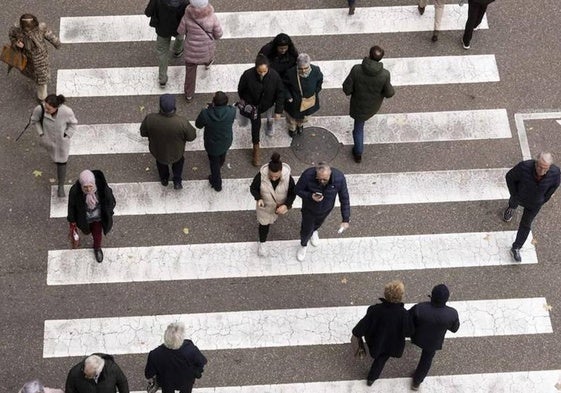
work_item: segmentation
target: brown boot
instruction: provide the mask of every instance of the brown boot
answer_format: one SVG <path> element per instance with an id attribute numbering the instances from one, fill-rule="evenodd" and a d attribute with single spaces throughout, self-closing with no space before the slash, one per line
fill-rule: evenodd
<path id="1" fill-rule="evenodd" d="M 258 167 L 260 164 L 260 157 L 259 159 L 260 148 L 259 143 L 254 143 L 253 146 L 252 165 Z"/>

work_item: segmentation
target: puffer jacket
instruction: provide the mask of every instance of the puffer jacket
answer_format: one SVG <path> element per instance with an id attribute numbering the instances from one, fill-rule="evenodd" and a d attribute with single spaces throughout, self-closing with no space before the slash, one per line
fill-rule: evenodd
<path id="1" fill-rule="evenodd" d="M 185 13 L 177 29 L 179 35 L 185 34 L 184 53 L 184 57 L 185 63 L 192 64 L 208 64 L 214 59 L 216 46 L 216 41 L 222 37 L 223 33 L 222 28 L 214 12 L 214 8 L 210 4 L 201 8 L 197 8 L 190 5 L 186 7 Z"/>

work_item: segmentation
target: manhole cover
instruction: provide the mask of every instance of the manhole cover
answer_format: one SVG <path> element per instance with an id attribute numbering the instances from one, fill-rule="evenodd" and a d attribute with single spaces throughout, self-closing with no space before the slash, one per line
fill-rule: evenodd
<path id="1" fill-rule="evenodd" d="M 299 160 L 308 164 L 313 165 L 322 161 L 327 162 L 331 162 L 337 155 L 341 145 L 335 136 L 331 132 L 324 128 L 320 127 L 305 127 L 301 135 L 297 135 L 292 139 L 291 147 L 295 155 Z"/>

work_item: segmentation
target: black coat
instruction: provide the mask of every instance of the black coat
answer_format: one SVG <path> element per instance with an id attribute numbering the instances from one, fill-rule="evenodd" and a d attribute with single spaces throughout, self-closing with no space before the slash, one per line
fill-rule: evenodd
<path id="1" fill-rule="evenodd" d="M 107 234 L 111 230 L 113 223 L 113 219 L 114 209 L 116 202 L 111 189 L 107 183 L 104 174 L 99 170 L 93 170 L 96 182 L 97 194 L 101 209 L 101 221 L 104 233 Z M 86 234 L 90 233 L 89 225 L 87 221 L 86 210 L 86 196 L 83 192 L 79 181 L 76 181 L 69 191 L 68 202 L 68 214 L 67 218 L 68 222 L 75 223 L 80 230 Z"/>
<path id="2" fill-rule="evenodd" d="M 352 334 L 357 337 L 365 337 L 368 347 L 370 355 L 375 358 L 382 354 L 398 358 L 402 356 L 405 344 L 405 337 L 410 336 L 413 332 L 413 328 L 407 311 L 404 307 L 404 303 L 391 303 L 381 298 L 381 303 L 373 305 L 369 307 L 366 314 L 352 330 Z"/>
<path id="3" fill-rule="evenodd" d="M 535 160 L 526 160 L 519 163 L 506 173 L 506 179 L 507 184 L 511 197 L 524 207 L 531 209 L 538 209 L 549 200 L 560 184 L 560 170 L 557 166 L 552 165 L 544 177 L 538 182 L 535 177 Z"/>
<path id="4" fill-rule="evenodd" d="M 192 385 L 197 372 L 200 376 L 207 361 L 205 357 L 193 343 L 191 340 L 185 340 L 182 346 L 178 350 L 173 350 L 161 345 L 149 353 L 147 363 L 145 369 L 145 378 L 151 378 L 155 375 L 159 384 L 162 388 L 179 390 Z"/>
<path id="5" fill-rule="evenodd" d="M 254 66 L 244 72 L 241 77 L 238 86 L 238 96 L 247 103 L 258 107 L 259 113 L 263 113 L 275 104 L 275 113 L 280 114 L 283 112 L 284 97 L 282 80 L 279 75 L 274 69 L 270 68 L 268 72 L 261 81 Z"/>
<path id="6" fill-rule="evenodd" d="M 296 65 L 298 54 L 296 50 L 292 51 L 290 49 L 283 54 L 279 54 L 273 40 L 262 47 L 259 53 L 261 53 L 269 59 L 270 63 L 270 67 L 277 71 L 281 78 L 284 78 L 286 71 Z"/>
<path id="7" fill-rule="evenodd" d="M 158 36 L 167 38 L 178 35 L 177 29 L 182 18 L 185 12 L 186 7 L 190 1 L 186 0 L 150 0 L 150 1 L 145 10 L 145 15 L 151 18 L 151 26 L 155 27 Z"/>
<path id="8" fill-rule="evenodd" d="M 105 360 L 105 364 L 96 384 L 93 379 L 86 379 L 84 375 L 84 363 L 85 359 L 70 369 L 66 380 L 65 393 L 115 393 L 118 389 L 120 393 L 129 393 L 128 381 L 126 377 L 111 355 L 101 354 L 97 354 Z"/>
<path id="9" fill-rule="evenodd" d="M 293 67 L 287 71 L 283 80 L 285 87 L 285 110 L 290 116 L 296 119 L 301 119 L 316 112 L 320 108 L 319 97 L 319 93 L 322 89 L 323 75 L 319 67 L 311 64 L 311 71 L 309 76 L 305 78 L 299 77 L 297 67 Z M 304 97 L 312 97 L 315 93 L 316 97 L 315 105 L 308 109 L 300 113 L 300 107 L 302 100 L 302 95 L 300 91 L 300 86 Z M 300 85 L 298 83 L 298 78 L 300 81 Z M 292 102 L 288 101 L 292 98 Z"/>
<path id="10" fill-rule="evenodd" d="M 421 348 L 426 350 L 433 351 L 442 349 L 442 346 L 446 331 L 449 330 L 454 333 L 458 331 L 460 323 L 457 311 L 453 308 L 445 305 L 439 305 L 429 302 L 424 302 L 415 305 L 409 311 L 414 327 L 414 333 L 411 338 L 412 342 Z"/>

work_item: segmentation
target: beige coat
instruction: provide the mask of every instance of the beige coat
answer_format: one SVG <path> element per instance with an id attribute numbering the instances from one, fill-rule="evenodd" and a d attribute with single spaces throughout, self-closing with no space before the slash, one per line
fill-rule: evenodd
<path id="1" fill-rule="evenodd" d="M 68 159 L 70 146 L 70 139 L 76 130 L 77 120 L 71 108 L 63 104 L 59 106 L 56 116 L 54 118 L 45 111 L 42 125 L 40 121 L 41 111 L 41 105 L 38 105 L 34 110 L 31 117 L 31 121 L 35 126 L 37 131 L 41 137 L 41 144 L 45 147 L 53 162 L 58 163 L 66 163 Z"/>
<path id="2" fill-rule="evenodd" d="M 264 225 L 274 224 L 278 216 L 275 212 L 277 207 L 285 203 L 287 197 L 290 180 L 291 171 L 290 166 L 285 163 L 283 163 L 282 173 L 280 181 L 276 188 L 274 190 L 268 175 L 269 172 L 267 164 L 261 167 L 260 171 L 261 177 L 261 184 L 260 188 L 261 198 L 264 203 L 264 207 L 257 206 L 256 211 L 258 223 Z"/>

